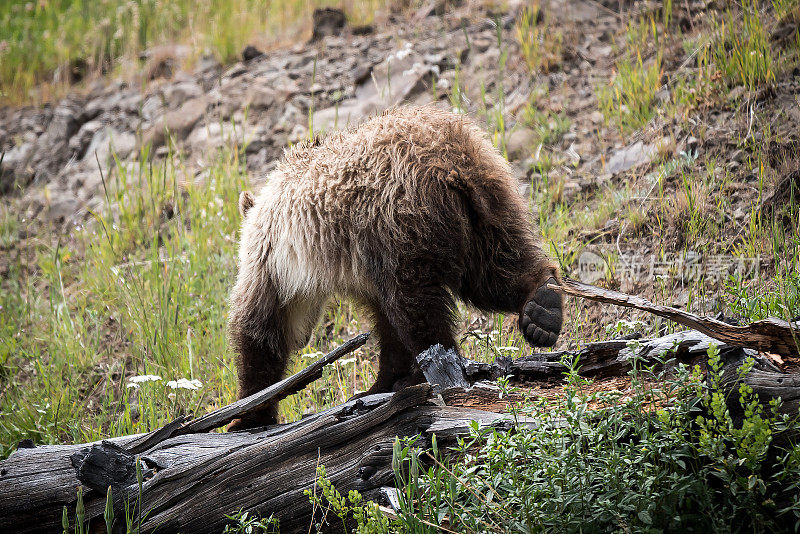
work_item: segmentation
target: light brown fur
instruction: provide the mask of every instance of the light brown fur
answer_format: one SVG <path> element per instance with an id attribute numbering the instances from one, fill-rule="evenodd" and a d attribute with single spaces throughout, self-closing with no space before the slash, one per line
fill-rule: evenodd
<path id="1" fill-rule="evenodd" d="M 322 141 L 292 147 L 256 198 L 243 193 L 239 205 L 244 217 L 240 246 L 239 275 L 231 296 L 230 332 L 239 355 L 240 395 L 247 396 L 280 379 L 291 352 L 307 343 L 325 302 L 335 293 L 365 303 L 374 316 L 381 349 L 380 367 L 373 391 L 383 391 L 422 380 L 413 358 L 434 342 L 453 347 L 453 295 L 487 311 L 521 312 L 521 327 L 531 343 L 553 344 L 561 323 L 561 300 L 553 291 L 541 289 L 548 279 L 558 276 L 556 267 L 538 247 L 526 206 L 519 194 L 507 163 L 471 119 L 428 107 L 393 109 L 357 127 L 331 135 Z M 276 414 L 274 406 L 244 422 L 240 426 L 272 422 Z"/>

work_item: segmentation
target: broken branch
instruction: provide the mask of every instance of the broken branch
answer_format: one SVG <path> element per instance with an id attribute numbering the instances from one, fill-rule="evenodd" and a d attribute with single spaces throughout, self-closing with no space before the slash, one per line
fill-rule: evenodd
<path id="1" fill-rule="evenodd" d="M 761 351 L 782 354 L 800 355 L 800 321 L 790 322 L 774 318 L 769 318 L 743 326 L 731 325 L 713 318 L 699 316 L 676 308 L 655 304 L 643 298 L 593 286 L 569 279 L 564 279 L 561 285 L 549 284 L 548 287 L 562 293 L 605 303 L 642 310 L 669 319 L 687 327 L 695 329 L 709 336 L 733 346 L 756 349 Z"/>

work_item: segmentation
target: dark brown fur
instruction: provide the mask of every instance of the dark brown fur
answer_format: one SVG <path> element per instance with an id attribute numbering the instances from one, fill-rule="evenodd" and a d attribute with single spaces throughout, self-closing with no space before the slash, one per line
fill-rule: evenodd
<path id="1" fill-rule="evenodd" d="M 455 297 L 483 310 L 520 313 L 520 327 L 530 344 L 552 346 L 561 328 L 561 297 L 544 285 L 558 278 L 558 270 L 538 246 L 526 206 L 518 193 L 508 165 L 480 130 L 466 118 L 430 108 L 399 108 L 374 118 L 358 128 L 331 135 L 322 142 L 297 147 L 288 153 L 257 198 L 243 194 L 239 204 L 244 217 L 238 280 L 231 297 L 230 333 L 239 358 L 240 396 L 249 395 L 281 379 L 291 353 L 306 344 L 323 305 L 332 293 L 348 296 L 366 305 L 372 314 L 381 350 L 378 374 L 370 392 L 388 391 L 422 381 L 414 356 L 436 343 L 455 348 Z M 276 405 L 237 424 L 244 427 L 276 422 Z"/>

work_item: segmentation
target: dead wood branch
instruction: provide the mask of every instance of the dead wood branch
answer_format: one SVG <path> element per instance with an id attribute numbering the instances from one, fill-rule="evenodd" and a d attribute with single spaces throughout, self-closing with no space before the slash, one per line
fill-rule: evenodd
<path id="1" fill-rule="evenodd" d="M 643 298 L 593 286 L 566 278 L 561 285 L 552 284 L 548 287 L 566 294 L 606 303 L 643 310 L 674 321 L 680 324 L 697 330 L 733 346 L 756 349 L 761 351 L 782 354 L 800 355 L 800 320 L 790 323 L 781 319 L 770 318 L 752 323 L 745 326 L 735 326 L 712 318 L 699 316 L 680 309 L 654 304 Z"/>
<path id="2" fill-rule="evenodd" d="M 129 444 L 127 450 L 131 453 L 137 453 L 151 448 L 160 442 L 174 436 L 206 432 L 222 426 L 237 418 L 242 417 L 256 410 L 269 402 L 279 401 L 299 391 L 322 376 L 322 369 L 348 353 L 352 352 L 365 344 L 369 337 L 370 333 L 362 333 L 341 345 L 299 372 L 252 395 L 185 423 L 185 419 L 181 418 L 150 433 L 138 437 L 135 442 Z"/>
<path id="3" fill-rule="evenodd" d="M 177 435 L 184 434 L 205 432 L 229 423 L 234 419 L 243 417 L 255 411 L 270 402 L 278 401 L 299 391 L 322 376 L 322 369 L 334 361 L 364 345 L 369 337 L 370 333 L 362 333 L 333 350 L 316 362 L 296 374 L 273 385 L 259 392 L 191 421 L 177 431 Z"/>

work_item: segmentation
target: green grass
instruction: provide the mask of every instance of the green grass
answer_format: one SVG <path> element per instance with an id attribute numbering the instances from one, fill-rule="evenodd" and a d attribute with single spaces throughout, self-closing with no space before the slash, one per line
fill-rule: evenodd
<path id="1" fill-rule="evenodd" d="M 612 82 L 608 85 L 599 87 L 597 93 L 598 101 L 600 110 L 608 121 L 613 119 L 621 130 L 627 132 L 638 129 L 646 125 L 655 116 L 655 109 L 654 105 L 656 94 L 661 87 L 662 70 L 661 65 L 662 57 L 660 52 L 645 65 L 640 52 L 630 59 L 622 59 L 617 62 L 617 72 Z"/>
<path id="2" fill-rule="evenodd" d="M 759 4 L 754 0 L 744 0 L 741 11 L 735 14 L 729 10 L 724 18 L 719 21 L 719 36 L 714 49 L 717 66 L 731 84 L 741 84 L 752 90 L 765 83 L 775 82 L 775 66 L 767 29 L 759 9 Z"/>
<path id="3" fill-rule="evenodd" d="M 550 22 L 550 15 L 546 10 L 543 14 L 538 2 L 534 2 L 531 7 L 523 10 L 516 24 L 516 36 L 520 49 L 521 54 L 528 68 L 531 73 L 543 72 L 547 73 L 559 67 L 562 61 L 563 52 L 562 47 L 563 36 L 560 31 L 554 28 Z"/>
<path id="4" fill-rule="evenodd" d="M 4 291 L 4 306 L 9 312 L 2 345 L 3 383 L 0 438 L 5 456 L 23 436 L 41 443 L 89 440 L 152 429 L 181 414 L 222 404 L 234 399 L 234 370 L 225 339 L 225 301 L 236 266 L 233 251 L 238 218 L 236 198 L 245 180 L 235 159 L 222 157 L 203 183 L 180 187 L 184 172 L 175 158 L 158 167 L 119 167 L 106 180 L 108 203 L 70 243 L 54 242 L 38 247 L 32 264 L 14 265 L 19 294 Z M 204 385 L 198 391 L 166 388 L 165 382 L 180 378 L 199 379 Z M 158 374 L 164 380 L 127 388 L 128 376 Z"/>
<path id="5" fill-rule="evenodd" d="M 777 317 L 788 321 L 799 320 L 800 316 L 800 277 L 797 263 L 799 258 L 793 258 L 794 263 L 788 266 L 784 273 L 778 275 L 772 281 L 774 290 L 765 293 L 757 284 L 732 277 L 725 281 L 725 292 L 729 307 L 732 312 L 747 322 L 765 319 L 769 317 Z"/>
<path id="6" fill-rule="evenodd" d="M 263 47 L 297 34 L 298 30 L 310 27 L 311 8 L 332 5 L 320 0 L 283 2 L 271 0 L 122 0 L 51 0 L 43 1 L 10 0 L 0 3 L 0 102 L 41 102 L 60 95 L 68 84 L 68 73 L 76 70 L 90 73 L 116 69 L 124 65 L 128 76 L 140 53 L 158 44 L 186 44 L 191 49 L 189 62 L 205 53 L 214 54 L 221 62 L 231 62 L 237 58 L 245 45 L 255 43 Z M 358 0 L 342 5 L 354 24 L 371 23 L 375 9 L 383 4 L 378 0 Z"/>
<path id="7" fill-rule="evenodd" d="M 536 107 L 535 99 L 531 99 L 524 108 L 520 120 L 521 123 L 530 128 L 537 134 L 537 144 L 549 145 L 561 140 L 564 134 L 568 132 L 571 122 L 565 113 L 554 114 L 541 111 Z"/>

